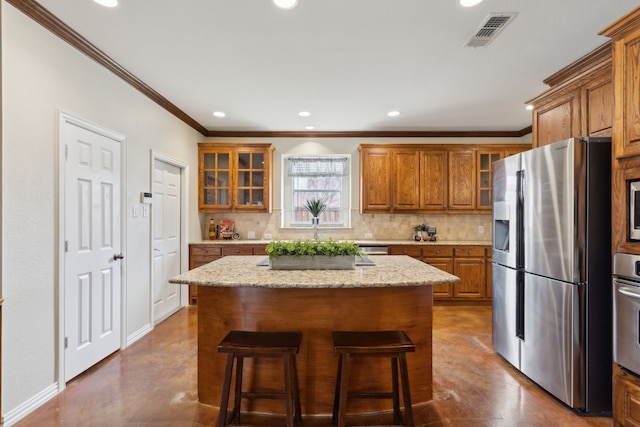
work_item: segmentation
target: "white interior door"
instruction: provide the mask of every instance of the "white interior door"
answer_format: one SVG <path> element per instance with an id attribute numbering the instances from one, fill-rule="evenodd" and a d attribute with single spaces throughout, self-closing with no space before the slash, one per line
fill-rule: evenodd
<path id="1" fill-rule="evenodd" d="M 153 183 L 153 264 L 154 323 L 158 323 L 177 311 L 180 307 L 180 285 L 168 283 L 168 279 L 180 274 L 181 252 L 181 169 L 176 166 L 154 158 Z"/>
<path id="2" fill-rule="evenodd" d="M 64 331 L 65 335 L 64 378 L 66 382 L 120 348 L 121 342 L 121 182 L 121 143 L 115 140 L 70 123 L 64 123 L 63 135 L 66 153 L 64 187 L 64 235 L 65 243 L 64 266 Z"/>

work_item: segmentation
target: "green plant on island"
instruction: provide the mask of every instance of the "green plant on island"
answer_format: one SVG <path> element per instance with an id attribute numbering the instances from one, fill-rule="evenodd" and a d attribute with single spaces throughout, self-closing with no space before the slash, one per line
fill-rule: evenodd
<path id="1" fill-rule="evenodd" d="M 270 258 L 281 256 L 292 256 L 296 257 L 305 255 L 308 256 L 360 256 L 360 248 L 352 241 L 335 241 L 331 239 L 324 241 L 314 241 L 308 240 L 284 241 L 274 240 L 268 243 L 266 247 L 266 251 Z"/>
<path id="2" fill-rule="evenodd" d="M 321 199 L 313 198 L 307 200 L 305 205 L 305 209 L 310 212 L 313 217 L 315 218 L 319 217 L 322 212 L 326 209 L 326 203 Z"/>

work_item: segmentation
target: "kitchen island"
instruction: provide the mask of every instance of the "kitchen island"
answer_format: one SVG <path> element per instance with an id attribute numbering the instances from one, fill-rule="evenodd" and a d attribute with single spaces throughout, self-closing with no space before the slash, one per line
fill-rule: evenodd
<path id="1" fill-rule="evenodd" d="M 198 321 L 198 398 L 201 403 L 219 406 L 226 355 L 217 353 L 217 345 L 229 330 L 287 331 L 298 330 L 304 334 L 298 360 L 303 415 L 331 414 L 338 358 L 333 352 L 331 334 L 332 330 L 405 330 L 416 346 L 416 352 L 407 356 L 413 405 L 432 400 L 432 285 L 458 282 L 457 277 L 407 256 L 371 256 L 374 266 L 359 266 L 352 270 L 272 270 L 268 267 L 257 265 L 265 256 L 227 256 L 174 278 L 169 282 L 199 286 Z M 391 388 L 388 362 L 364 359 L 353 367 L 350 375 L 352 387 L 364 384 L 368 387 Z M 283 380 L 282 367 L 274 360 L 260 360 L 260 376 L 252 375 L 252 360 L 245 363 L 245 380 L 251 383 L 251 387 L 280 388 Z M 391 401 L 354 401 L 349 412 L 372 412 L 391 408 Z M 284 407 L 280 401 L 252 401 L 251 410 L 269 413 L 284 413 Z"/>

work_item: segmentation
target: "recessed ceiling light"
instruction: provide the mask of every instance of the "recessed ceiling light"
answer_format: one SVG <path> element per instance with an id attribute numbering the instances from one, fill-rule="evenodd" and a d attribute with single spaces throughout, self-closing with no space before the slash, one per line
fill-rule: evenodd
<path id="1" fill-rule="evenodd" d="M 526 110 L 531 111 L 534 109 L 534 106 L 530 104 L 525 106 Z"/>
<path id="2" fill-rule="evenodd" d="M 398 111 L 390 111 L 386 114 L 390 117 L 395 117 L 400 115 L 400 112 Z"/>
<path id="3" fill-rule="evenodd" d="M 304 127 L 306 128 L 304 129 L 309 130 L 315 130 L 315 126 L 309 125 Z"/>
<path id="4" fill-rule="evenodd" d="M 115 7 L 118 5 L 118 1 L 116 0 L 93 0 L 97 3 L 103 6 L 108 7 Z"/>
<path id="5" fill-rule="evenodd" d="M 312 114 L 310 112 L 306 111 L 300 111 L 298 114 L 299 116 L 304 117 L 308 117 Z"/>
<path id="6" fill-rule="evenodd" d="M 223 118 L 221 117 L 226 117 L 226 113 L 221 111 L 217 111 L 213 112 L 213 114 L 215 117 Z"/>
<path id="7" fill-rule="evenodd" d="M 461 6 L 466 7 L 471 7 L 476 5 L 483 1 L 481 0 L 460 0 L 459 2 Z"/>
<path id="8" fill-rule="evenodd" d="M 291 9 L 297 6 L 298 0 L 273 0 L 273 3 L 278 7 L 284 9 Z"/>

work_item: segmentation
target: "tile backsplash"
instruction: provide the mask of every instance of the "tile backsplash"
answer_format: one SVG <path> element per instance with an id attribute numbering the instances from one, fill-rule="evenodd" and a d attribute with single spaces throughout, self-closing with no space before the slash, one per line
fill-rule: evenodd
<path id="1" fill-rule="evenodd" d="M 445 214 L 421 215 L 403 214 L 399 215 L 389 214 L 360 214 L 356 209 L 352 214 L 352 228 L 329 228 L 319 227 L 319 238 L 324 239 L 331 237 L 335 239 L 368 240 L 367 234 L 371 234 L 371 240 L 411 240 L 414 233 L 413 227 L 418 224 L 424 223 L 437 228 L 438 241 L 491 241 L 491 215 L 449 215 Z M 235 220 L 235 231 L 239 233 L 241 240 L 248 240 L 248 232 L 254 231 L 256 240 L 273 239 L 313 239 L 313 230 L 309 228 L 280 228 L 280 210 L 275 209 L 272 214 L 221 214 L 205 215 L 202 228 L 203 239 L 207 239 L 209 219 L 213 218 L 216 223 L 224 219 Z"/>

